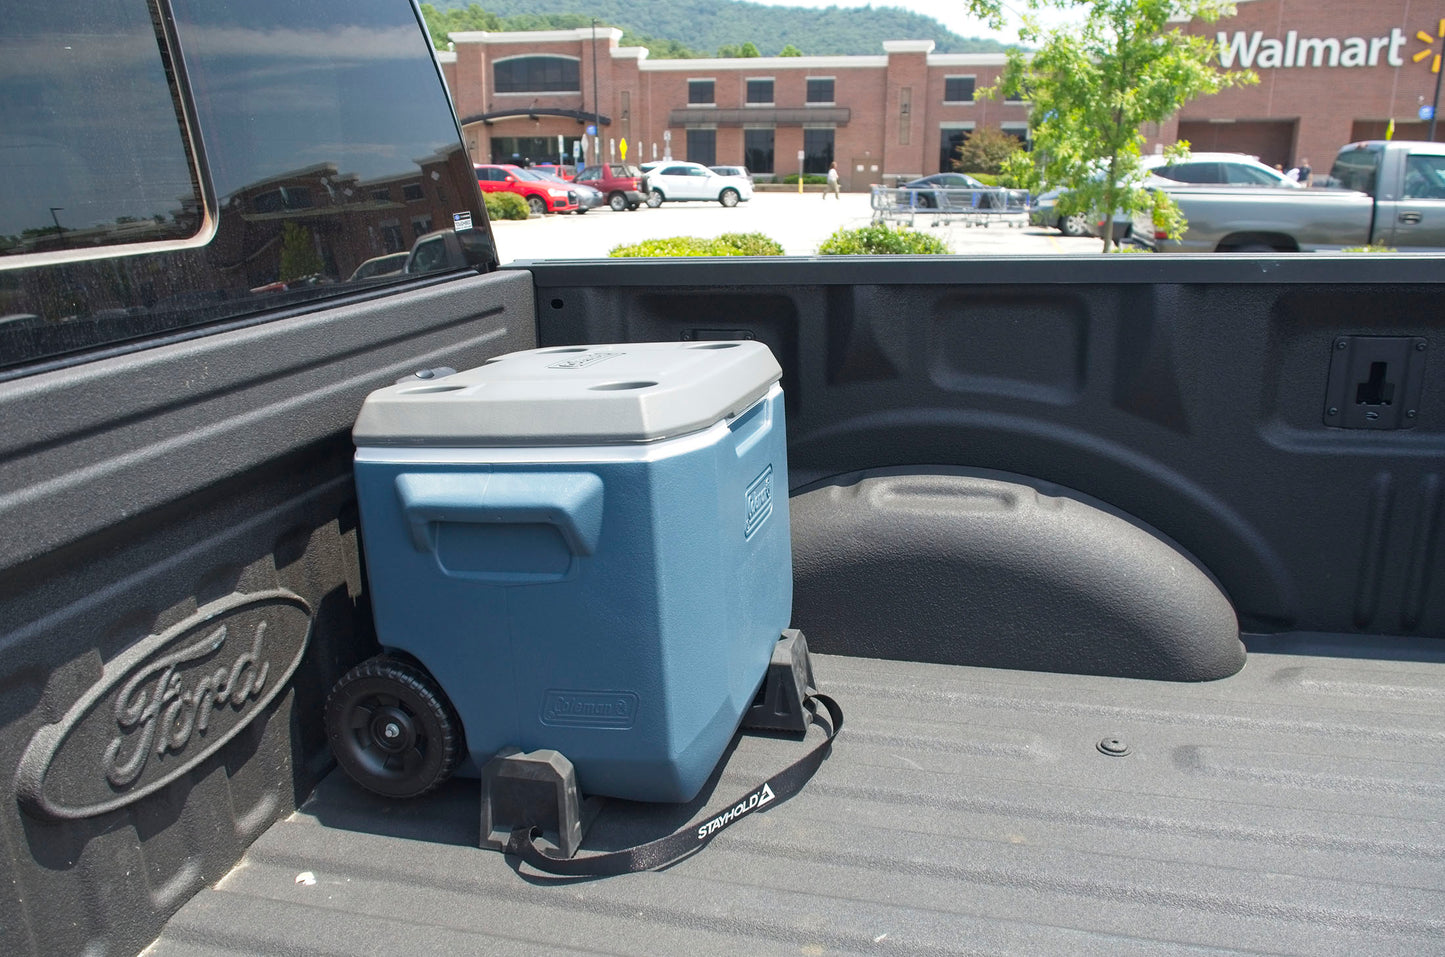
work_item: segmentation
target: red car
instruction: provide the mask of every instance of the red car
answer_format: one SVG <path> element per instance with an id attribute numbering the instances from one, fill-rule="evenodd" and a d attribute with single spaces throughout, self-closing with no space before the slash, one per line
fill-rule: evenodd
<path id="1" fill-rule="evenodd" d="M 610 207 L 613 211 L 636 210 L 646 199 L 648 194 L 645 175 L 635 166 L 623 163 L 605 163 L 584 168 L 576 174 L 575 182 L 593 187 L 605 196 Z"/>
<path id="2" fill-rule="evenodd" d="M 533 165 L 529 168 L 548 173 L 569 182 L 574 179 L 576 168 L 570 165 L 562 165 L 550 163 L 538 163 Z"/>
<path id="3" fill-rule="evenodd" d="M 518 167 L 511 165 L 491 165 L 475 164 L 479 188 L 484 192 L 511 192 L 522 196 L 536 215 L 551 212 L 572 212 L 578 208 L 577 193 L 558 184 L 554 185 L 525 178 Z"/>

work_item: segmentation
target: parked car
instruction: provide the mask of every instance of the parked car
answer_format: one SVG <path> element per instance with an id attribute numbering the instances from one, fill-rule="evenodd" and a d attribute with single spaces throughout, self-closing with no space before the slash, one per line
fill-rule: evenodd
<path id="1" fill-rule="evenodd" d="M 647 175 L 647 204 L 654 209 L 666 201 L 716 201 L 727 207 L 732 207 L 752 197 L 751 181 L 734 176 L 721 176 L 708 167 L 698 163 L 683 161 L 658 161 L 642 165 Z"/>
<path id="2" fill-rule="evenodd" d="M 576 174 L 574 184 L 586 185 L 598 190 L 604 195 L 610 208 L 615 211 L 636 210 L 647 198 L 646 177 L 638 167 L 623 163 L 607 163 L 585 167 Z"/>
<path id="3" fill-rule="evenodd" d="M 1265 187 L 1295 189 L 1305 188 L 1302 184 L 1251 156 L 1235 153 L 1195 153 L 1183 162 L 1168 162 L 1162 157 L 1145 158 L 1144 167 L 1155 177 L 1173 182 L 1194 185 L 1223 185 L 1243 187 Z"/>
<path id="4" fill-rule="evenodd" d="M 900 188 L 915 190 L 915 205 L 924 208 L 942 208 L 946 194 L 938 191 L 949 189 L 989 189 L 987 185 L 973 177 L 963 173 L 949 172 L 934 174 L 903 183 Z"/>
<path id="5" fill-rule="evenodd" d="M 601 191 L 589 185 L 566 181 L 554 174 L 547 172 L 540 165 L 520 170 L 527 179 L 539 182 L 564 187 L 575 194 L 577 206 L 572 212 L 579 215 L 584 214 L 590 210 L 604 204 L 605 198 Z"/>
<path id="6" fill-rule="evenodd" d="M 1350 143 L 1340 149 L 1326 182 L 1330 188 L 1290 189 L 1206 188 L 1177 184 L 1167 190 L 1188 220 L 1188 228 L 1179 240 L 1160 239 L 1149 222 L 1135 225 L 1133 238 L 1162 252 L 1282 252 L 1335 250 L 1369 244 L 1419 252 L 1445 250 L 1445 143 L 1395 140 Z"/>
<path id="7" fill-rule="evenodd" d="M 534 214 L 575 211 L 577 205 L 576 192 L 553 183 L 531 179 L 522 168 L 512 165 L 492 165 L 476 164 L 478 186 L 484 192 L 510 192 L 523 196 Z"/>
<path id="8" fill-rule="evenodd" d="M 527 168 L 532 170 L 550 174 L 565 182 L 572 182 L 575 178 L 577 168 L 569 164 L 537 163 Z"/>
<path id="9" fill-rule="evenodd" d="M 347 281 L 357 281 L 376 278 L 400 273 L 404 271 L 407 260 L 410 254 L 406 252 L 397 252 L 369 259 L 361 263 L 353 272 Z"/>
<path id="10" fill-rule="evenodd" d="M 407 256 L 403 272 L 410 274 L 422 274 L 471 268 L 486 271 L 489 262 L 495 262 L 496 254 L 490 233 L 485 230 L 471 228 L 467 229 L 442 229 L 425 234 L 417 239 Z"/>
<path id="11" fill-rule="evenodd" d="M 1140 165 L 1148 174 L 1145 185 L 1166 189 L 1182 185 L 1257 188 L 1300 189 L 1304 186 L 1252 156 L 1236 153 L 1192 153 L 1187 160 L 1173 161 L 1162 155 L 1145 157 Z M 1103 216 L 1084 212 L 1060 214 L 1056 207 L 1063 190 L 1053 189 L 1040 195 L 1030 216 L 1031 224 L 1056 228 L 1068 236 L 1102 235 Z M 1115 239 L 1122 239 L 1131 236 L 1131 218 L 1120 212 L 1114 218 Z"/>

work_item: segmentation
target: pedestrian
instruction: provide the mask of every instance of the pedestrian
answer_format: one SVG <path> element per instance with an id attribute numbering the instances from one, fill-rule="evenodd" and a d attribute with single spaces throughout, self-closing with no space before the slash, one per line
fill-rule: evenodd
<path id="1" fill-rule="evenodd" d="M 1312 185 L 1312 170 L 1309 161 L 1307 157 L 1302 157 L 1300 162 L 1299 171 L 1298 182 L 1307 187 Z"/>
<path id="2" fill-rule="evenodd" d="M 824 201 L 828 197 L 829 193 L 841 201 L 841 197 L 839 181 L 839 176 L 836 162 L 832 162 L 827 174 L 827 184 L 823 195 Z"/>

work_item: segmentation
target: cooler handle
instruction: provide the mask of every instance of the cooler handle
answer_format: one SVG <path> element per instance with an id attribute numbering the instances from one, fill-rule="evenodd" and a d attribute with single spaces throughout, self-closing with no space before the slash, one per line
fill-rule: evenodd
<path id="1" fill-rule="evenodd" d="M 433 523 L 441 522 L 480 524 L 547 524 L 555 526 L 575 556 L 591 555 L 597 547 L 602 524 L 603 482 L 593 473 L 552 472 L 542 473 L 472 473 L 412 473 L 398 475 L 395 484 L 414 546 L 420 551 L 434 550 Z"/>
<path id="2" fill-rule="evenodd" d="M 728 427 L 733 437 L 735 455 L 741 459 L 759 443 L 772 427 L 773 407 L 771 400 L 773 393 L 772 389 L 749 408 L 728 422 Z"/>

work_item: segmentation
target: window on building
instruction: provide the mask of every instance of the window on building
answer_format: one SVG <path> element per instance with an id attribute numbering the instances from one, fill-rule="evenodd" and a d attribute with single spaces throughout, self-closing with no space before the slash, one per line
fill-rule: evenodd
<path id="1" fill-rule="evenodd" d="M 715 101 L 715 81 L 711 79 L 689 79 L 688 84 L 688 105 L 713 105 Z"/>
<path id="2" fill-rule="evenodd" d="M 408 247 L 398 219 L 382 220 L 378 225 L 383 248 L 386 253 L 392 253 L 406 251 Z"/>
<path id="3" fill-rule="evenodd" d="M 745 129 L 744 134 L 744 165 L 753 173 L 774 173 L 774 141 L 775 133 L 773 129 Z"/>
<path id="4" fill-rule="evenodd" d="M 575 58 L 551 55 L 527 55 L 495 61 L 493 65 L 495 92 L 501 93 L 580 92 L 580 80 L 579 61 Z"/>
<path id="5" fill-rule="evenodd" d="M 686 133 L 686 160 L 708 166 L 716 164 L 716 131 L 712 129 L 688 129 Z"/>
<path id="6" fill-rule="evenodd" d="M 975 76 L 949 76 L 944 79 L 944 103 L 965 103 L 974 101 L 975 85 Z"/>
<path id="7" fill-rule="evenodd" d="M 1031 142 L 1027 123 L 1004 123 L 1000 125 L 1001 131 L 1006 134 L 1012 136 L 1018 140 L 1025 150 L 1031 148 Z"/>
<path id="8" fill-rule="evenodd" d="M 424 199 L 423 186 L 419 183 L 410 183 L 403 186 L 403 196 L 405 201 L 410 202 L 416 202 Z"/>
<path id="9" fill-rule="evenodd" d="M 835 82 L 833 78 L 807 78 L 806 83 L 806 103 L 816 105 L 831 104 L 835 102 Z"/>
<path id="10" fill-rule="evenodd" d="M 770 78 L 767 79 L 747 79 L 746 84 L 746 102 L 751 105 L 771 105 L 774 101 L 774 81 Z"/>
<path id="11" fill-rule="evenodd" d="M 940 132 L 940 155 L 938 172 L 950 172 L 954 170 L 953 161 L 957 156 L 957 150 L 968 140 L 973 130 L 972 124 L 967 126 L 949 127 L 942 128 Z"/>
<path id="12" fill-rule="evenodd" d="M 808 129 L 803 130 L 804 166 L 803 172 L 809 174 L 826 174 L 834 158 L 834 146 L 835 130 L 831 128 L 823 129 Z"/>

